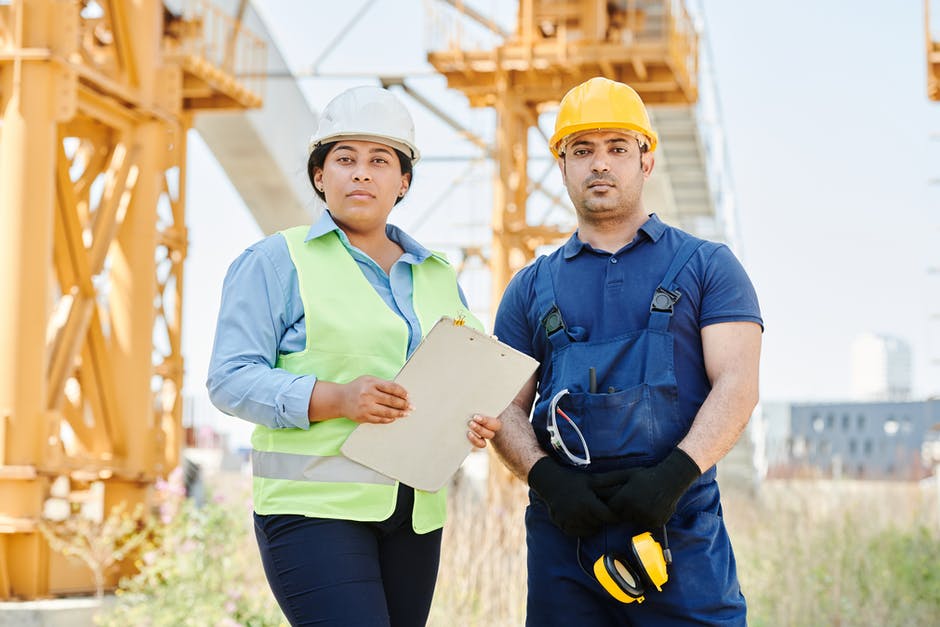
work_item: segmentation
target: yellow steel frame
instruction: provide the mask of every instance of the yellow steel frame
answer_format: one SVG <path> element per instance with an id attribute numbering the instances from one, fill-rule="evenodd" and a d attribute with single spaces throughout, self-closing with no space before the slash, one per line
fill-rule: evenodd
<path id="1" fill-rule="evenodd" d="M 91 589 L 90 578 L 59 567 L 36 529 L 53 479 L 66 475 L 77 490 L 96 480 L 105 482 L 105 508 L 122 501 L 144 502 L 154 479 L 176 466 L 179 451 L 181 378 L 180 329 L 182 266 L 186 254 L 185 205 L 185 139 L 194 111 L 259 106 L 258 88 L 237 76 L 263 77 L 264 47 L 234 21 L 203 0 L 192 0 L 183 16 L 168 15 L 159 0 L 103 0 L 94 6 L 78 0 L 16 0 L 0 9 L 0 291 L 6 302 L 0 310 L 0 345 L 8 357 L 0 368 L 0 598 L 26 598 Z M 490 263 L 495 304 L 512 274 L 534 256 L 535 248 L 567 235 L 555 228 L 527 224 L 526 203 L 529 191 L 527 135 L 542 109 L 557 102 L 569 87 L 598 74 L 633 84 L 647 103 L 693 103 L 697 97 L 697 36 L 681 0 L 520 0 L 517 31 L 494 51 L 464 50 L 456 38 L 449 49 L 429 54 L 430 62 L 476 106 L 494 106 L 498 115 L 496 154 L 498 163 Z"/>
<path id="2" fill-rule="evenodd" d="M 105 511 L 118 502 L 146 502 L 153 481 L 178 465 L 181 442 L 181 402 L 183 366 L 181 352 L 182 270 L 188 244 L 184 218 L 186 134 L 196 110 L 259 106 L 261 95 L 235 78 L 236 67 L 260 77 L 264 62 L 263 45 L 205 2 L 190 2 L 186 16 L 167 16 L 160 0 L 111 0 L 101 2 L 98 16 L 79 0 L 16 0 L 0 7 L 0 292 L 5 302 L 0 311 L 0 345 L 7 357 L 0 366 L 0 598 L 28 598 L 93 589 L 90 573 L 59 567 L 36 528 L 53 480 L 64 475 L 78 492 L 94 481 L 103 481 Z"/>
<path id="3" fill-rule="evenodd" d="M 934 40 L 931 30 L 930 19 L 930 10 L 931 0 L 924 0 L 924 15 L 925 31 L 927 82 L 927 93 L 929 98 L 934 101 L 940 101 L 940 42 Z"/>
<path id="4" fill-rule="evenodd" d="M 697 34 L 681 0 L 519 0 L 517 30 L 500 46 L 491 50 L 463 49 L 459 33 L 448 35 L 448 48 L 429 53 L 429 62 L 447 78 L 448 85 L 463 92 L 472 106 L 493 106 L 497 113 L 496 157 L 498 166 L 492 222 L 493 234 L 489 264 L 492 280 L 491 310 L 495 306 L 513 274 L 534 257 L 536 248 L 568 236 L 554 227 L 529 224 L 525 206 L 531 187 L 527 170 L 529 129 L 537 124 L 539 112 L 557 103 L 568 89 L 590 77 L 600 75 L 631 84 L 648 104 L 693 104 L 697 99 Z M 450 2 L 459 12 L 492 28 L 458 1 Z"/>

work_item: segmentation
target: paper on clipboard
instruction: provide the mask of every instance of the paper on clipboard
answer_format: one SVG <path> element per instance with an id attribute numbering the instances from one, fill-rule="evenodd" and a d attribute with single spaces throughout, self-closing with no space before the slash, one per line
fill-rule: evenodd
<path id="1" fill-rule="evenodd" d="M 472 446 L 467 439 L 468 422 L 474 414 L 497 416 L 507 407 L 538 366 L 536 360 L 471 327 L 456 324 L 452 318 L 443 317 L 432 328 L 394 379 L 407 390 L 414 409 L 409 416 L 388 424 L 359 424 L 340 449 L 347 457 L 417 489 L 435 491 L 444 486 L 470 452 Z"/>

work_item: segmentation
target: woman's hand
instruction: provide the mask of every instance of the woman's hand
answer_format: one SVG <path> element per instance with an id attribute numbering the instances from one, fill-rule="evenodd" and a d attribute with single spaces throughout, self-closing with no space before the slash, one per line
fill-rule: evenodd
<path id="1" fill-rule="evenodd" d="M 363 375 L 341 386 L 341 410 L 340 414 L 358 423 L 369 423 L 386 424 L 408 415 L 413 408 L 408 400 L 408 393 L 403 387 L 394 382 L 371 376 Z"/>
<path id="2" fill-rule="evenodd" d="M 502 426 L 502 421 L 497 417 L 491 417 L 475 415 L 469 423 L 469 430 L 467 433 L 468 440 L 476 447 L 482 449 L 486 447 L 487 441 L 493 438 Z"/>

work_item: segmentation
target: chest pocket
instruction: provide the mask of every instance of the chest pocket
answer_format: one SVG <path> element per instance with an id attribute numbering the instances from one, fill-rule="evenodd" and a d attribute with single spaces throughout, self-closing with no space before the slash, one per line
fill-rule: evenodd
<path id="1" fill-rule="evenodd" d="M 601 341 L 580 341 L 569 332 L 556 302 L 552 275 L 546 258 L 540 258 L 535 267 L 536 296 L 539 308 L 541 332 L 545 332 L 551 355 L 550 375 L 541 382 L 533 422 L 540 443 L 562 462 L 596 469 L 640 465 L 661 459 L 687 432 L 690 423 L 680 421 L 674 362 L 674 339 L 668 328 L 676 303 L 682 298 L 674 279 L 703 241 L 692 239 L 680 246 L 662 280 L 652 296 L 647 327 Z"/>

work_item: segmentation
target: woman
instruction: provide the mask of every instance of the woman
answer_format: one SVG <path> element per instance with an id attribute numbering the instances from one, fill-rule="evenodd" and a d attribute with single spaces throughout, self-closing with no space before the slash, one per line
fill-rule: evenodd
<path id="1" fill-rule="evenodd" d="M 315 192 L 329 208 L 312 227 L 295 227 L 271 236 L 247 249 L 232 265 L 226 277 L 208 382 L 211 400 L 222 411 L 258 423 L 251 439 L 256 536 L 268 580 L 282 610 L 293 625 L 425 625 L 437 575 L 446 501 L 444 491 L 430 494 L 399 483 L 341 456 L 340 446 L 358 423 L 390 423 L 409 415 L 408 391 L 390 380 L 440 316 L 464 316 L 467 324 L 482 327 L 467 309 L 452 266 L 386 221 L 392 209 L 408 192 L 418 156 L 410 114 L 390 92 L 376 87 L 356 87 L 340 94 L 326 106 L 311 144 L 307 171 Z M 498 418 L 475 416 L 466 435 L 472 444 L 482 449 L 500 427 Z"/>

